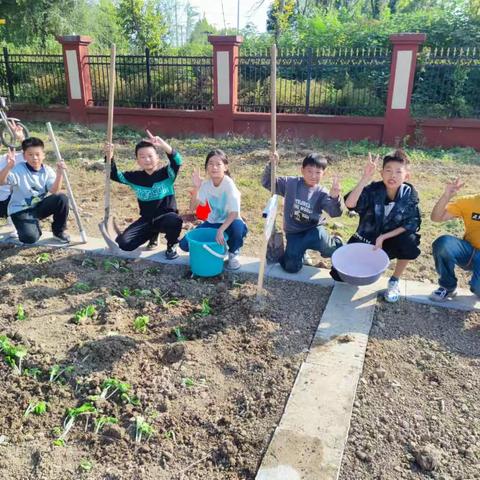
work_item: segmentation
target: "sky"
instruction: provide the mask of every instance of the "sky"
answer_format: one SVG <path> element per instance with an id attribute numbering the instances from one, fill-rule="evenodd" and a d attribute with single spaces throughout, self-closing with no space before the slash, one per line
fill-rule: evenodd
<path id="1" fill-rule="evenodd" d="M 266 17 L 268 8 L 272 0 L 243 0 L 190 0 L 191 5 L 198 8 L 201 16 L 205 15 L 209 23 L 214 25 L 218 28 L 224 28 L 222 9 L 222 2 L 225 19 L 226 27 L 236 28 L 237 24 L 237 1 L 240 3 L 240 28 L 244 27 L 246 23 L 251 22 L 255 24 L 259 32 L 264 32 L 266 29 Z"/>

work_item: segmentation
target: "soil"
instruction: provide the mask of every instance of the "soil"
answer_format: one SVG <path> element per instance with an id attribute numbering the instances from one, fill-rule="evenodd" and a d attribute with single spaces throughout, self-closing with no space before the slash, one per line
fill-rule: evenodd
<path id="1" fill-rule="evenodd" d="M 5 334 L 13 344 L 28 348 L 20 375 L 0 357 L 0 477 L 12 480 L 97 479 L 108 480 L 253 479 L 259 463 L 282 413 L 299 367 L 306 353 L 329 295 L 329 289 L 268 279 L 266 285 L 266 301 L 256 301 L 254 278 L 237 274 L 227 274 L 211 279 L 194 279 L 185 268 L 82 254 L 66 250 L 39 248 L 26 249 L 3 246 L 0 252 L 0 336 Z M 78 416 L 65 439 L 65 446 L 53 444 L 62 434 L 67 408 L 78 407 L 90 402 L 97 412 Z M 111 390 L 102 396 L 102 382 L 112 378 L 131 384 L 126 396 Z M 136 422 L 141 415 L 154 430 L 136 442 Z M 25 415 L 26 407 L 41 400 L 47 401 L 47 413 Z M 117 423 L 108 424 L 94 434 L 94 422 L 102 416 L 115 417 Z M 134 330 L 133 323 L 138 316 L 148 316 L 149 322 L 144 333 Z M 95 305 L 95 313 L 75 322 L 75 314 L 88 305 Z M 53 365 L 61 366 L 57 379 L 50 380 Z M 18 320 L 18 306 L 23 306 L 27 319 Z"/>
<path id="2" fill-rule="evenodd" d="M 480 479 L 480 398 L 478 394 L 480 387 L 480 313 L 456 311 L 402 301 L 394 307 L 383 303 L 378 304 L 368 347 L 362 376 L 357 393 L 347 446 L 345 450 L 340 480 L 386 480 L 409 479 L 468 480 Z"/>

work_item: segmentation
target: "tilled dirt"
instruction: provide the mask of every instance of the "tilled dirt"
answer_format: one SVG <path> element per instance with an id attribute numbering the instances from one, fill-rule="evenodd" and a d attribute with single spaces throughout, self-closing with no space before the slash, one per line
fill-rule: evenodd
<path id="1" fill-rule="evenodd" d="M 4 247 L 0 252 L 0 336 L 5 334 L 14 345 L 23 345 L 29 351 L 23 360 L 21 376 L 0 356 L 0 477 L 11 480 L 126 479 L 230 479 L 253 479 L 271 435 L 281 416 L 296 374 L 315 331 L 330 291 L 316 286 L 268 280 L 266 302 L 257 302 L 255 295 L 255 279 L 239 275 L 225 274 L 215 279 L 192 279 L 187 269 L 138 261 L 119 261 L 113 258 L 90 256 L 69 251 L 40 248 L 27 249 Z M 79 407 L 89 402 L 95 412 L 78 416 L 68 434 L 62 436 L 67 409 Z M 102 382 L 113 378 L 131 385 L 126 396 L 111 390 L 102 396 Z M 142 417 L 154 429 L 150 437 L 146 431 L 139 442 L 135 439 L 138 417 Z M 47 401 L 47 413 L 24 415 L 27 407 L 40 401 Z M 133 323 L 138 316 L 148 316 L 149 322 L 144 333 L 134 330 Z M 95 312 L 90 316 L 75 320 L 75 314 L 89 305 L 95 305 Z M 94 426 L 102 416 L 116 419 L 95 433 Z M 27 319 L 19 320 L 19 305 L 23 307 Z M 57 378 L 51 373 L 54 364 L 60 367 Z M 54 444 L 59 438 L 66 440 L 64 446 Z"/>
<path id="2" fill-rule="evenodd" d="M 467 480 L 480 479 L 480 314 L 463 312 L 402 301 L 396 306 L 380 303 L 377 307 L 375 319 L 368 346 L 366 359 L 354 406 L 354 412 L 340 478 L 344 480 L 387 480 L 410 479 Z"/>

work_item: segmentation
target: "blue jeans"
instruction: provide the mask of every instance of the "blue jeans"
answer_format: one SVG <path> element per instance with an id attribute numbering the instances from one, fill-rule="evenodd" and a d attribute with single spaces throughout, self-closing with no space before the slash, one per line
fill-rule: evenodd
<path id="1" fill-rule="evenodd" d="M 230 225 L 226 230 L 228 237 L 227 243 L 229 252 L 234 253 L 238 252 L 243 245 L 244 239 L 248 232 L 248 229 L 246 225 L 242 220 L 237 218 Z M 210 223 L 206 221 L 196 227 L 197 228 L 212 228 L 217 229 L 223 224 L 219 223 Z M 183 251 L 188 252 L 189 250 L 189 243 L 185 235 L 179 242 L 179 246 Z"/>
<path id="2" fill-rule="evenodd" d="M 432 245 L 433 255 L 437 272 L 439 275 L 439 285 L 449 290 L 455 289 L 457 285 L 457 279 L 455 275 L 454 270 L 457 265 L 463 269 L 473 271 L 470 282 L 470 288 L 473 293 L 480 297 L 480 250 L 475 249 L 469 242 L 450 235 L 443 235 L 435 240 Z"/>
<path id="3" fill-rule="evenodd" d="M 323 226 L 318 226 L 300 233 L 287 233 L 286 236 L 287 243 L 284 255 L 280 260 L 280 264 L 285 271 L 292 273 L 296 273 L 303 267 L 303 258 L 304 254 L 307 249 L 316 250 L 324 257 L 331 257 L 334 251 L 342 245 L 342 241 L 337 237 L 333 237 L 329 235 Z"/>

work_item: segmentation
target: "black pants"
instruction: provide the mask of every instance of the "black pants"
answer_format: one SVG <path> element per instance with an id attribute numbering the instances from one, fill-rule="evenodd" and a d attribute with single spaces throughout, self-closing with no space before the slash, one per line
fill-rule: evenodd
<path id="1" fill-rule="evenodd" d="M 7 210 L 10 199 L 10 195 L 6 200 L 0 201 L 0 218 L 6 218 L 8 217 L 8 213 Z"/>
<path id="2" fill-rule="evenodd" d="M 34 243 L 39 239 L 42 234 L 39 221 L 53 215 L 52 231 L 55 235 L 61 233 L 65 230 L 69 211 L 69 204 L 68 197 L 64 194 L 53 194 L 40 201 L 35 207 L 12 214 L 11 217 L 17 231 L 20 242 L 28 244 Z"/>
<path id="3" fill-rule="evenodd" d="M 399 235 L 388 239 L 383 242 L 382 249 L 386 252 L 390 259 L 409 260 L 415 260 L 421 253 L 419 248 L 420 240 L 420 234 L 409 232 L 404 232 Z M 348 243 L 366 243 L 375 244 L 375 242 L 369 242 L 368 240 L 360 238 L 355 234 L 349 239 Z"/>
<path id="4" fill-rule="evenodd" d="M 149 220 L 141 217 L 130 225 L 129 225 L 125 231 L 116 238 L 116 242 L 121 250 L 132 251 L 145 243 L 159 233 L 165 233 L 165 237 L 167 241 L 167 245 L 171 246 L 178 242 L 178 238 L 181 231 L 183 220 L 177 213 L 170 212 Z"/>

